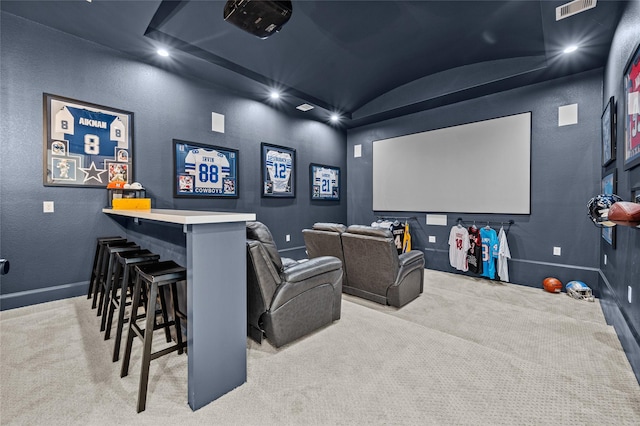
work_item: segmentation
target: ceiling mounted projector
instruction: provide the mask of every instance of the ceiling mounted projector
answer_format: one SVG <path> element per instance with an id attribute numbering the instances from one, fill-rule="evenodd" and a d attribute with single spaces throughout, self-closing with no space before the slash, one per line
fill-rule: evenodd
<path id="1" fill-rule="evenodd" d="M 228 0 L 224 8 L 224 20 L 230 22 L 243 30 L 263 39 L 268 37 L 280 30 L 285 23 L 290 19 L 292 12 L 292 1 L 244 0 Z"/>

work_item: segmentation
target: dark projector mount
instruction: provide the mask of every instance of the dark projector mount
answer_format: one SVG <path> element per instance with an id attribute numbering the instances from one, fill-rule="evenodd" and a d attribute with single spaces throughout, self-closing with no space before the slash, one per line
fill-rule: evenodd
<path id="1" fill-rule="evenodd" d="M 287 23 L 291 16 L 292 12 L 292 1 L 245 0 L 228 0 L 224 8 L 224 20 L 229 22 L 246 31 L 260 38 L 264 39 L 279 31 L 283 25 Z"/>

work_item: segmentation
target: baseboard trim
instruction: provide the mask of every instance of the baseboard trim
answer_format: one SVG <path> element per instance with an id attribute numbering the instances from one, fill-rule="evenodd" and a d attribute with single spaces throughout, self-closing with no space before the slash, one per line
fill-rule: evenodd
<path id="1" fill-rule="evenodd" d="M 84 281 L 80 282 L 72 283 L 57 286 L 12 293 L 0 295 L 0 310 L 4 310 L 13 309 L 36 304 L 74 297 L 87 294 L 89 281 Z"/>
<path id="2" fill-rule="evenodd" d="M 601 306 L 607 323 L 613 326 L 619 339 L 639 384 L 640 384 L 640 334 L 630 320 L 617 297 L 604 273 L 600 270 L 600 277 L 608 290 L 610 297 L 601 299 Z"/>
<path id="3" fill-rule="evenodd" d="M 286 252 L 298 250 L 306 250 L 306 246 L 298 246 L 296 247 L 289 248 L 283 249 L 279 249 L 278 252 Z"/>
<path id="4" fill-rule="evenodd" d="M 601 272 L 599 268 L 585 266 L 566 264 L 532 260 L 514 258 L 510 258 L 509 262 L 537 265 L 554 267 L 558 268 L 571 269 L 583 271 L 594 272 Z M 424 248 L 423 251 L 426 252 L 436 253 L 446 255 L 448 256 L 449 252 L 448 250 L 439 249 L 433 248 Z"/>

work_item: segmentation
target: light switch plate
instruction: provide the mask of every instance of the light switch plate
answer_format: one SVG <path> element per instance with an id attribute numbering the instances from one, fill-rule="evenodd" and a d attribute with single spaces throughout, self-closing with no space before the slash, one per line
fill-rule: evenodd
<path id="1" fill-rule="evenodd" d="M 54 211 L 54 202 L 52 201 L 43 201 L 43 212 L 46 213 L 53 213 Z"/>

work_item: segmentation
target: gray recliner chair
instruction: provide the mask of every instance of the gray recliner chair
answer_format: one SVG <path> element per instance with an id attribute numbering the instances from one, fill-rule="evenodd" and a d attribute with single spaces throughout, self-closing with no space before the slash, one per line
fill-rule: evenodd
<path id="1" fill-rule="evenodd" d="M 269 229 L 261 222 L 247 222 L 247 302 L 248 336 L 260 343 L 264 335 L 275 347 L 279 347 L 297 339 L 340 318 L 343 270 L 341 261 L 335 257 L 325 256 L 302 262 L 280 257 Z"/>
<path id="2" fill-rule="evenodd" d="M 424 252 L 416 250 L 405 253 L 399 255 L 390 230 L 359 225 L 351 225 L 341 236 L 345 268 L 349 276 L 348 285 L 343 286 L 343 292 L 384 304 L 399 307 L 403 306 L 418 297 L 423 291 L 424 263 Z"/>
<path id="3" fill-rule="evenodd" d="M 346 268 L 344 268 L 344 258 L 341 238 L 341 234 L 346 231 L 347 227 L 345 225 L 336 223 L 315 223 L 311 229 L 303 229 L 302 232 L 308 257 L 311 259 L 323 256 L 333 256 L 339 258 L 343 264 L 343 288 L 348 285 L 348 278 Z"/>

